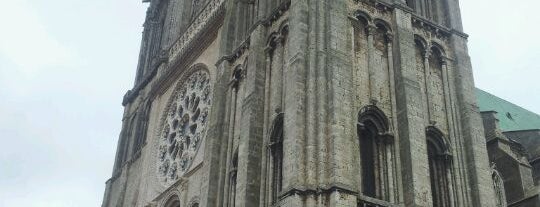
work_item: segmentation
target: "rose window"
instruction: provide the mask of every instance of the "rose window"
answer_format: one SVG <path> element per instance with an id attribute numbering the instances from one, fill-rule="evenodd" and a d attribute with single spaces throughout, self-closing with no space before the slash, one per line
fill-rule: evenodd
<path id="1" fill-rule="evenodd" d="M 210 91 L 211 90 L 209 74 L 204 71 L 198 71 L 189 76 L 185 81 L 181 83 L 173 95 L 168 108 L 160 137 L 158 156 L 159 163 L 158 172 L 164 182 L 171 182 L 176 180 L 189 169 L 201 142 L 205 135 L 205 130 L 211 102 Z"/>

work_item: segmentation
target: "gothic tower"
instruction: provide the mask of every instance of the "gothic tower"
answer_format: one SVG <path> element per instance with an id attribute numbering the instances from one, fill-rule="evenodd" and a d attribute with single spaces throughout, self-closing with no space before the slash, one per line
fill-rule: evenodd
<path id="1" fill-rule="evenodd" d="M 302 207 L 358 206 L 363 207 L 416 206 L 425 207 L 496 206 L 482 123 L 475 101 L 472 71 L 467 49 L 467 35 L 463 33 L 458 0 L 143 0 L 150 3 L 145 23 L 135 86 L 124 96 L 125 111 L 112 178 L 108 180 L 102 207 L 130 206 L 145 207 L 234 207 Z"/>

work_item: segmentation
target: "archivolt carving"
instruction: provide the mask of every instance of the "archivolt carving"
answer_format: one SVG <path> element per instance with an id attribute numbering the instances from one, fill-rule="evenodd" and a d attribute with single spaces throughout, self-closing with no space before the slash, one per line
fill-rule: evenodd
<path id="1" fill-rule="evenodd" d="M 186 172 L 189 168 L 202 140 L 206 134 L 206 125 L 211 103 L 211 89 L 210 76 L 208 72 L 204 70 L 199 70 L 194 72 L 186 78 L 180 82 L 173 95 L 166 111 L 159 138 L 158 161 L 159 165 L 157 170 L 161 181 L 168 183 L 175 181 Z"/>

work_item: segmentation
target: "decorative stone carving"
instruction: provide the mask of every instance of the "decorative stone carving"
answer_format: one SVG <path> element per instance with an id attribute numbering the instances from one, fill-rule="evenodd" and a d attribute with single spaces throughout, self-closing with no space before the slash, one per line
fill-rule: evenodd
<path id="1" fill-rule="evenodd" d="M 219 16 L 220 10 L 224 10 L 224 0 L 211 0 L 198 16 L 197 15 L 191 24 L 180 38 L 173 43 L 169 50 L 169 60 L 175 60 L 180 57 L 184 56 L 185 54 L 193 43 L 195 38 L 201 35 L 214 20 Z"/>
<path id="2" fill-rule="evenodd" d="M 190 168 L 192 161 L 198 150 L 201 140 L 206 136 L 206 125 L 211 103 L 211 90 L 210 77 L 207 71 L 200 70 L 193 73 L 181 82 L 171 98 L 169 106 L 166 111 L 161 133 L 159 137 L 159 144 L 157 156 L 158 162 L 158 174 L 161 180 L 165 183 L 170 183 L 175 181 L 181 176 Z"/>

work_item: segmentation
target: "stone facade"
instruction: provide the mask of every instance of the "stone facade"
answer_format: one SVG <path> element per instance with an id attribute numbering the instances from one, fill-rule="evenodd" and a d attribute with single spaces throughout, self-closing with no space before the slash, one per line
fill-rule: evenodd
<path id="1" fill-rule="evenodd" d="M 495 180 L 500 180 L 499 190 L 503 196 L 500 197 L 500 202 L 509 206 L 529 207 L 540 206 L 540 185 L 535 185 L 534 179 L 539 175 L 532 166 L 527 157 L 531 154 L 521 143 L 509 138 L 502 131 L 499 126 L 499 122 L 496 116 L 497 112 L 493 111 L 486 111 L 482 112 L 490 161 L 492 164 L 492 175 Z M 537 147 L 540 145 L 531 144 L 528 148 L 533 147 Z M 515 137 L 517 132 L 511 132 Z M 540 135 L 535 138 L 540 138 Z"/>
<path id="2" fill-rule="evenodd" d="M 496 197 L 502 194 L 494 188 L 481 118 L 477 107 L 470 61 L 467 51 L 467 35 L 463 33 L 458 0 L 146 0 L 150 3 L 145 24 L 135 86 L 124 97 L 125 110 L 112 179 L 108 180 L 102 206 L 176 207 L 181 206 L 236 206 L 240 207 L 267 206 L 296 207 L 307 206 L 498 206 Z"/>

